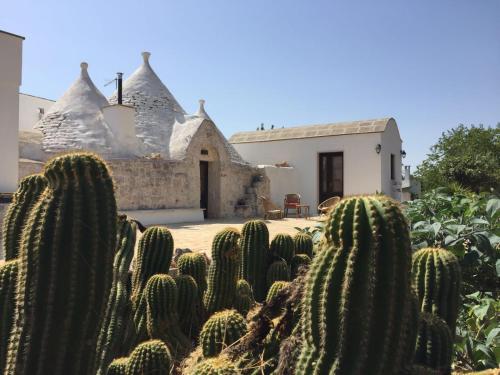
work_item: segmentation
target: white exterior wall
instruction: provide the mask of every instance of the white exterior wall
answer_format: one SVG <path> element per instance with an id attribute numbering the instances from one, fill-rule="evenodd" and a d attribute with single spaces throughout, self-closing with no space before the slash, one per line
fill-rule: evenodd
<path id="1" fill-rule="evenodd" d="M 123 156 L 134 156 L 139 155 L 139 143 L 135 129 L 135 109 L 131 106 L 119 105 L 117 104 L 104 107 L 102 110 L 106 123 L 108 124 L 113 135 L 113 141 L 116 142 L 114 153 Z"/>
<path id="2" fill-rule="evenodd" d="M 0 32 L 0 126 L 1 133 L 0 142 L 0 149 L 2 153 L 0 165 L 0 192 L 13 192 L 17 189 L 18 175 L 18 166 L 19 152 L 18 148 L 19 116 L 19 86 L 21 85 L 22 65 L 22 45 L 23 39 L 20 37 Z"/>
<path id="3" fill-rule="evenodd" d="M 283 203 L 285 194 L 290 193 L 300 192 L 302 187 L 299 183 L 299 175 L 294 167 L 278 167 L 270 165 L 259 165 L 258 167 L 263 170 L 270 181 L 270 198 L 272 202 L 283 208 Z"/>
<path id="4" fill-rule="evenodd" d="M 54 101 L 47 99 L 34 96 L 26 94 L 20 93 L 19 96 L 19 131 L 39 131 L 33 128 L 40 118 L 40 113 L 39 108 L 43 108 L 45 113 L 47 113 L 54 103 Z"/>
<path id="5" fill-rule="evenodd" d="M 382 142 L 380 133 L 367 133 L 365 134 L 347 135 L 294 139 L 249 143 L 238 143 L 232 144 L 244 159 L 254 164 L 274 164 L 286 161 L 297 170 L 298 178 L 297 191 L 289 191 L 289 193 L 298 192 L 302 197 L 302 203 L 310 205 L 312 214 L 319 203 L 319 187 L 318 154 L 325 152 L 344 152 L 344 196 L 373 193 L 382 191 L 381 156 L 375 152 L 376 145 Z"/>
<path id="6" fill-rule="evenodd" d="M 382 141 L 381 143 L 382 147 L 380 155 L 382 178 L 382 188 L 381 192 L 397 200 L 401 200 L 402 174 L 401 152 L 402 148 L 402 143 L 398 129 L 394 121 L 389 121 L 385 132 L 381 133 Z M 395 158 L 394 175 L 395 179 L 391 181 L 391 154 L 394 154 Z"/>

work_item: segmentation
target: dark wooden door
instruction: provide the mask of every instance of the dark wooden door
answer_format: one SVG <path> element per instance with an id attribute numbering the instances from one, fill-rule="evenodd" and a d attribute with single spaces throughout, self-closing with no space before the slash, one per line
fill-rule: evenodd
<path id="1" fill-rule="evenodd" d="M 208 185 L 209 187 L 208 180 L 208 162 L 206 161 L 200 161 L 200 208 L 205 210 L 204 211 L 204 217 L 207 218 L 208 212 Z"/>
<path id="2" fill-rule="evenodd" d="M 331 197 L 336 196 L 343 197 L 343 152 L 333 152 L 331 153 L 319 153 L 319 203 Z"/>

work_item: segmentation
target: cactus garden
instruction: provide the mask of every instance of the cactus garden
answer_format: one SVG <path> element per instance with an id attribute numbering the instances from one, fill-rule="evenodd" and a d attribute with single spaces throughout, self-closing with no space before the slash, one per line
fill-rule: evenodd
<path id="1" fill-rule="evenodd" d="M 454 350 L 463 300 L 464 271 L 458 257 L 451 251 L 433 243 L 418 249 L 412 246 L 413 232 L 401 204 L 381 195 L 346 197 L 329 212 L 319 242 L 303 230 L 294 236 L 279 233 L 271 239 L 265 221 L 249 220 L 241 230 L 226 227 L 213 238 L 210 257 L 190 252 L 174 257 L 175 240 L 166 226 L 151 226 L 141 234 L 133 219 L 117 213 L 112 176 L 105 162 L 94 154 L 74 153 L 56 157 L 47 163 L 42 173 L 22 180 L 4 222 L 4 248 L 8 258 L 0 267 L 0 373 L 11 375 L 51 374 L 110 375 L 226 374 L 259 375 L 446 374 L 456 371 Z"/>

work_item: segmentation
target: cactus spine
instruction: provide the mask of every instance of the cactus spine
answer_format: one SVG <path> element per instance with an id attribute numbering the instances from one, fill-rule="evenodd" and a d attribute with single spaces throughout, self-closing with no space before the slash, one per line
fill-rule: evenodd
<path id="1" fill-rule="evenodd" d="M 159 274 L 168 274 L 173 254 L 174 242 L 170 231 L 165 227 L 157 227 L 151 227 L 145 230 L 138 244 L 138 249 L 132 276 L 132 300 L 134 307 L 137 307 L 143 290 L 148 280 L 152 275 Z"/>
<path id="2" fill-rule="evenodd" d="M 212 245 L 212 262 L 209 268 L 208 287 L 204 297 L 204 305 L 209 316 L 215 312 L 230 308 L 232 308 L 235 302 L 239 268 L 240 254 L 239 240 L 240 236 L 239 232 L 235 229 L 231 228 L 226 228 L 220 232 L 214 237 Z"/>
<path id="3" fill-rule="evenodd" d="M 238 375 L 242 373 L 237 369 L 235 364 L 228 359 L 224 357 L 216 357 L 214 358 L 210 358 L 203 361 L 196 365 L 192 371 L 192 375 Z"/>
<path id="4" fill-rule="evenodd" d="M 203 303 L 200 297 L 195 279 L 192 276 L 179 274 L 174 278 L 178 291 L 177 309 L 180 325 L 183 332 L 185 334 L 189 337 L 194 338 L 198 336 L 202 324 L 204 320 Z"/>
<path id="5" fill-rule="evenodd" d="M 148 374 L 161 375 L 169 375 L 173 364 L 172 358 L 168 348 L 161 340 L 151 340 L 139 344 L 133 351 L 127 361 L 126 370 L 126 375 L 144 375 Z"/>
<path id="6" fill-rule="evenodd" d="M 250 284 L 244 279 L 240 279 L 237 283 L 236 297 L 234 306 L 237 311 L 241 314 L 246 317 L 249 311 L 255 304 L 255 302 Z"/>
<path id="7" fill-rule="evenodd" d="M 171 276 L 164 274 L 158 274 L 153 276 L 149 279 L 143 292 L 144 299 L 146 303 L 147 313 L 147 318 L 146 325 L 149 338 L 154 339 L 160 339 L 165 342 L 174 356 L 185 355 L 189 350 L 191 346 L 191 341 L 182 333 L 179 323 L 179 318 L 177 312 L 177 305 L 178 293 L 176 284 L 174 280 Z"/>
<path id="8" fill-rule="evenodd" d="M 9 206 L 3 220 L 3 245 L 6 260 L 14 259 L 18 257 L 22 230 L 28 218 L 32 208 L 40 197 L 47 185 L 47 180 L 42 174 L 35 174 L 26 177 L 21 180 L 19 184 L 18 190 L 14 193 L 12 202 Z"/>
<path id="9" fill-rule="evenodd" d="M 292 258 L 291 265 L 291 278 L 294 279 L 297 277 L 301 269 L 306 267 L 311 263 L 311 259 L 308 255 L 304 254 L 297 254 Z"/>
<path id="10" fill-rule="evenodd" d="M 19 260 L 15 259 L 6 262 L 0 266 L 0 374 L 4 373 L 9 338 L 14 321 L 15 303 L 15 295 L 18 271 L 19 267 Z"/>
<path id="11" fill-rule="evenodd" d="M 185 253 L 178 258 L 177 262 L 177 266 L 180 274 L 189 275 L 193 277 L 196 282 L 200 296 L 202 299 L 207 287 L 207 270 L 208 266 L 206 256 L 200 253 Z"/>
<path id="12" fill-rule="evenodd" d="M 104 374 L 111 360 L 119 354 L 119 349 L 125 339 L 129 298 L 129 293 L 127 289 L 128 273 L 130 264 L 133 258 L 137 227 L 133 221 L 129 221 L 124 218 L 120 218 L 118 223 L 117 240 L 117 251 L 114 258 L 113 269 L 113 280 L 105 315 L 102 324 L 96 348 L 96 368 L 95 372 L 99 375 Z"/>
<path id="13" fill-rule="evenodd" d="M 95 155 L 86 153 L 75 153 L 54 158 L 45 166 L 44 173 L 49 185 L 33 208 L 22 235 L 19 281 L 17 287 L 16 322 L 10 339 L 6 374 L 13 375 L 48 373 L 55 375 L 62 374 L 89 374 L 94 364 L 96 343 L 108 296 L 111 288 L 113 259 L 116 242 L 116 204 L 112 180 L 105 163 Z"/>
<path id="14" fill-rule="evenodd" d="M 326 226 L 325 238 L 327 242 L 315 258 L 307 275 L 302 307 L 303 345 L 297 367 L 297 375 L 314 374 L 346 374 L 357 373 L 384 374 L 399 374 L 404 368 L 406 329 L 410 306 L 410 283 L 411 249 L 407 223 L 397 204 L 384 196 L 366 196 L 346 199 L 339 203 L 331 213 Z"/>
<path id="15" fill-rule="evenodd" d="M 124 357 L 120 358 L 118 358 L 112 361 L 108 367 L 107 370 L 106 375 L 127 375 L 126 371 L 126 367 L 128 362 L 128 358 Z"/>
<path id="16" fill-rule="evenodd" d="M 242 229 L 242 237 L 241 241 L 242 255 L 242 269 L 241 277 L 247 281 L 252 288 L 255 298 L 258 302 L 262 302 L 265 298 L 267 288 L 265 279 L 262 277 L 266 272 L 269 261 L 269 233 L 266 224 L 260 220 L 253 220 L 245 223 Z"/>
<path id="17" fill-rule="evenodd" d="M 274 282 L 279 281 L 290 281 L 290 268 L 284 260 L 276 260 L 269 266 L 266 277 L 268 289 L 272 286 Z"/>
<path id="18" fill-rule="evenodd" d="M 236 310 L 225 310 L 216 313 L 209 318 L 203 327 L 200 336 L 200 345 L 202 349 L 203 356 L 207 358 L 216 356 L 226 347 L 234 343 L 247 333 L 247 328 L 245 320 Z"/>
<path id="19" fill-rule="evenodd" d="M 415 364 L 420 365 L 427 366 L 443 373 L 450 373 L 452 356 L 453 342 L 452 336 L 449 328 L 444 320 L 430 313 L 423 312 L 420 316 L 420 322 L 416 344 L 415 353 Z"/>
<path id="20" fill-rule="evenodd" d="M 290 235 L 286 234 L 277 234 L 271 242 L 270 246 L 270 250 L 273 256 L 283 259 L 286 263 L 290 265 L 292 259 L 295 254 L 294 243 L 293 239 Z"/>
<path id="21" fill-rule="evenodd" d="M 275 281 L 270 288 L 266 297 L 266 302 L 268 303 L 275 297 L 280 293 L 280 291 L 287 287 L 290 283 L 291 282 L 285 281 Z"/>
<path id="22" fill-rule="evenodd" d="M 421 311 L 435 314 L 445 320 L 454 336 L 459 303 L 460 303 L 461 269 L 458 260 L 450 251 L 438 248 L 426 248 L 418 251 L 413 255 L 412 268 L 413 286 L 417 293 L 421 307 Z"/>
<path id="23" fill-rule="evenodd" d="M 294 242 L 295 254 L 305 254 L 310 258 L 312 259 L 313 255 L 313 242 L 312 237 L 308 234 L 303 232 L 299 232 L 294 236 L 293 240 Z"/>

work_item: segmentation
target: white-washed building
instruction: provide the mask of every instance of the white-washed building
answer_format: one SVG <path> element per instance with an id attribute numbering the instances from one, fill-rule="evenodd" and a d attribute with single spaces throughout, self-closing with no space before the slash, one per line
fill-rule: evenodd
<path id="1" fill-rule="evenodd" d="M 275 203 L 282 205 L 285 193 L 300 193 L 303 203 L 310 205 L 312 211 L 323 201 L 332 196 L 346 196 L 364 194 L 383 193 L 397 200 L 401 200 L 401 171 L 402 143 L 396 121 L 392 118 L 358 121 L 253 131 L 236 133 L 229 140 L 244 159 L 266 170 L 271 183 L 271 196 Z M 276 167 L 275 164 L 290 165 L 285 168 Z"/>

